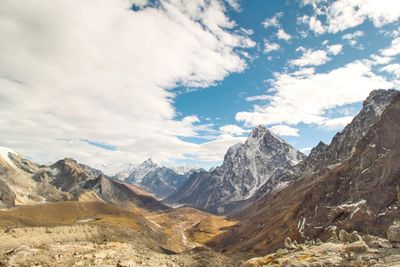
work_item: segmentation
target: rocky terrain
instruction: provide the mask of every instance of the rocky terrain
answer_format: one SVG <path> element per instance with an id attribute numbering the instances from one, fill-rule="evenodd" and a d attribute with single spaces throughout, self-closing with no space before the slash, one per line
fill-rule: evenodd
<path id="1" fill-rule="evenodd" d="M 105 176 L 102 172 L 79 163 L 72 159 L 67 158 L 59 161 L 49 166 L 39 165 L 22 157 L 22 156 L 5 148 L 1 148 L 3 152 L 0 158 L 0 205 L 4 207 L 10 207 L 18 205 L 36 204 L 50 202 L 85 199 L 90 198 L 95 201 L 100 201 L 133 207 L 144 208 L 150 210 L 157 210 L 166 209 L 168 208 L 158 201 L 150 194 L 138 187 L 122 182 L 113 180 Z"/>
<path id="2" fill-rule="evenodd" d="M 238 144 L 230 147 L 225 156 L 223 164 L 209 172 L 203 171 L 192 174 L 187 182 L 172 195 L 166 199 L 166 203 L 181 204 L 186 204 L 201 209 L 218 213 L 225 213 L 236 209 L 242 206 L 241 203 L 254 196 L 259 189 L 268 181 L 273 188 L 285 187 L 285 181 L 278 178 L 292 173 L 295 165 L 305 158 L 303 154 L 272 133 L 265 126 L 259 126 L 251 132 L 248 138 L 244 144 Z"/>
<path id="3" fill-rule="evenodd" d="M 236 223 L 220 217 L 189 208 L 184 208 L 158 212 L 144 212 L 138 209 L 129 211 L 113 204 L 101 202 L 68 201 L 27 206 L 20 206 L 5 210 L 0 210 L 0 260 L 0 266 L 236 266 L 233 260 L 204 246 L 205 242 L 224 231 L 222 228 Z"/>
<path id="4" fill-rule="evenodd" d="M 278 266 L 377 266 L 397 266 L 400 262 L 400 243 L 398 243 L 398 236 L 399 225 L 393 225 L 388 232 L 389 240 L 369 235 L 360 236 L 357 232 L 348 233 L 344 230 L 336 231 L 331 231 L 332 236 L 326 242 L 311 240 L 307 240 L 302 244 L 298 244 L 295 240 L 294 242 L 289 238 L 285 238 L 284 247 L 271 254 L 261 257 L 251 259 L 243 263 L 241 267 Z M 393 235 L 394 230 L 397 234 Z"/>
<path id="5" fill-rule="evenodd" d="M 285 188 L 272 194 L 266 194 L 260 197 L 256 202 L 232 217 L 241 221 L 226 234 L 219 237 L 209 244 L 214 247 L 229 254 L 242 255 L 257 255 L 274 251 L 279 248 L 287 236 L 299 241 L 319 238 L 326 241 L 329 237 L 331 228 L 335 227 L 349 231 L 357 231 L 382 237 L 386 236 L 386 229 L 400 216 L 399 209 L 398 186 L 400 174 L 399 164 L 400 154 L 400 137 L 397 133 L 400 126 L 400 96 L 396 91 L 374 91 L 364 103 L 364 108 L 360 113 L 342 132 L 337 135 L 328 147 L 321 143 L 309 156 L 310 161 L 315 163 L 310 164 L 307 159 L 296 168 L 305 170 L 294 177 L 294 181 Z M 335 151 L 332 147 L 346 147 L 350 145 L 356 140 L 349 152 L 348 157 L 339 162 L 323 167 L 323 163 L 330 158 L 330 152 Z M 363 130 L 357 130 L 358 135 L 346 134 L 357 125 L 364 125 Z M 377 99 L 387 99 L 381 103 L 382 107 L 377 109 Z M 372 104 L 377 112 L 368 113 L 364 110 L 370 110 Z M 338 143 L 338 136 L 349 136 Z M 360 124 L 360 120 L 369 120 L 370 124 Z M 320 160 L 315 160 L 315 154 L 319 154 Z M 304 168 L 303 164 L 309 164 Z"/>

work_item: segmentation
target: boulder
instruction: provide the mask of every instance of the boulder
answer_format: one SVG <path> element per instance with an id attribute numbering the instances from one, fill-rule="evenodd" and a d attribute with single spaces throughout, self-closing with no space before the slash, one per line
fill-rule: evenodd
<path id="1" fill-rule="evenodd" d="M 294 250 L 298 248 L 298 246 L 297 241 L 292 242 L 290 237 L 286 237 L 284 243 L 286 249 L 290 250 Z"/>
<path id="2" fill-rule="evenodd" d="M 392 242 L 400 242 L 400 223 L 399 221 L 395 221 L 389 228 L 387 232 L 388 240 Z"/>

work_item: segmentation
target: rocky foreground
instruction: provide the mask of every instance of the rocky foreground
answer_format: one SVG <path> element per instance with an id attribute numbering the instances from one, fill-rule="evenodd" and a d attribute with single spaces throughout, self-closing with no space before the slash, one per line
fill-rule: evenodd
<path id="1" fill-rule="evenodd" d="M 21 246 L 16 249 L 2 252 L 4 259 L 1 261 L 0 266 L 116 266 L 120 267 L 127 266 L 201 266 L 235 266 L 232 260 L 214 252 L 208 249 L 202 248 L 179 254 L 169 254 L 161 252 L 155 252 L 144 247 L 140 248 L 135 244 L 115 242 L 94 243 L 90 242 L 69 242 L 67 243 L 56 243 L 35 247 L 25 246 Z"/>
<path id="2" fill-rule="evenodd" d="M 388 239 L 385 239 L 369 235 L 361 235 L 356 232 L 348 233 L 344 230 L 337 231 L 334 227 L 331 231 L 331 237 L 325 242 L 318 240 L 313 240 L 307 241 L 303 244 L 299 244 L 295 241 L 292 242 L 290 238 L 286 238 L 284 245 L 285 248 L 279 249 L 276 252 L 263 257 L 254 258 L 245 262 L 240 266 L 247 267 L 270 266 L 304 267 L 345 266 L 373 266 L 377 267 L 384 266 L 400 266 L 400 225 L 396 223 L 388 229 Z"/>
<path id="3" fill-rule="evenodd" d="M 0 233 L 0 237 L 3 242 L 0 246 L 0 266 L 133 266 L 237 266 L 248 267 L 271 266 L 305 267 L 342 266 L 400 266 L 400 223 L 395 223 L 388 229 L 388 239 L 367 235 L 361 235 L 356 232 L 348 233 L 344 230 L 331 229 L 331 236 L 326 242 L 309 240 L 301 245 L 287 237 L 282 248 L 267 256 L 254 258 L 247 261 L 234 260 L 212 250 L 206 247 L 198 247 L 178 253 L 163 249 L 151 247 L 142 240 L 140 236 L 128 235 L 125 240 L 115 241 L 107 239 L 117 234 L 106 227 L 87 224 L 73 226 L 51 227 L 28 227 L 8 229 Z M 37 242 L 27 242 L 27 239 L 32 239 Z"/>

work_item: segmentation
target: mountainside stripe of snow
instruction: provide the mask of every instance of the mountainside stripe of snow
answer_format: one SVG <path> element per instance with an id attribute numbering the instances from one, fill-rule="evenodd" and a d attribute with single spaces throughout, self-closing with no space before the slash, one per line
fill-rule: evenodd
<path id="1" fill-rule="evenodd" d="M 8 153 L 16 154 L 16 155 L 18 154 L 14 151 L 8 148 L 0 146 L 0 155 L 4 161 L 5 160 L 11 167 L 16 168 L 16 167 L 9 157 Z"/>

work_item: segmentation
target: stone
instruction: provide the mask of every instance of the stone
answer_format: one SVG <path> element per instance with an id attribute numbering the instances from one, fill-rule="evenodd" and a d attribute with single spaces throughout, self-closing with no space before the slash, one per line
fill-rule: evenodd
<path id="1" fill-rule="evenodd" d="M 357 241 L 350 244 L 346 245 L 345 249 L 344 249 L 346 253 L 348 253 L 349 256 L 351 252 L 355 253 L 363 253 L 367 251 L 368 249 L 368 245 L 363 241 Z"/>
<path id="2" fill-rule="evenodd" d="M 286 249 L 290 250 L 294 250 L 298 248 L 298 246 L 297 241 L 292 242 L 290 237 L 286 237 L 284 243 Z"/>
<path id="3" fill-rule="evenodd" d="M 286 249 L 278 249 L 275 254 L 276 254 L 277 257 L 280 257 L 289 253 L 290 252 Z"/>
<path id="4" fill-rule="evenodd" d="M 349 234 L 348 238 L 348 242 L 353 243 L 353 242 L 362 241 L 362 237 L 356 232 L 358 231 L 354 231 L 350 234 Z"/>
<path id="5" fill-rule="evenodd" d="M 349 233 L 345 230 L 342 229 L 339 231 L 338 238 L 341 242 L 348 242 L 349 237 Z"/>
<path id="6" fill-rule="evenodd" d="M 393 247 L 392 243 L 387 240 L 383 240 L 379 242 L 379 247 L 384 248 L 391 248 Z"/>
<path id="7" fill-rule="evenodd" d="M 392 242 L 400 242 L 400 223 L 397 221 L 395 221 L 389 228 L 387 232 L 388 240 Z"/>
<path id="8" fill-rule="evenodd" d="M 374 240 L 372 241 L 371 241 L 367 243 L 369 247 L 374 248 L 379 248 L 380 246 L 380 242 L 375 240 Z"/>

